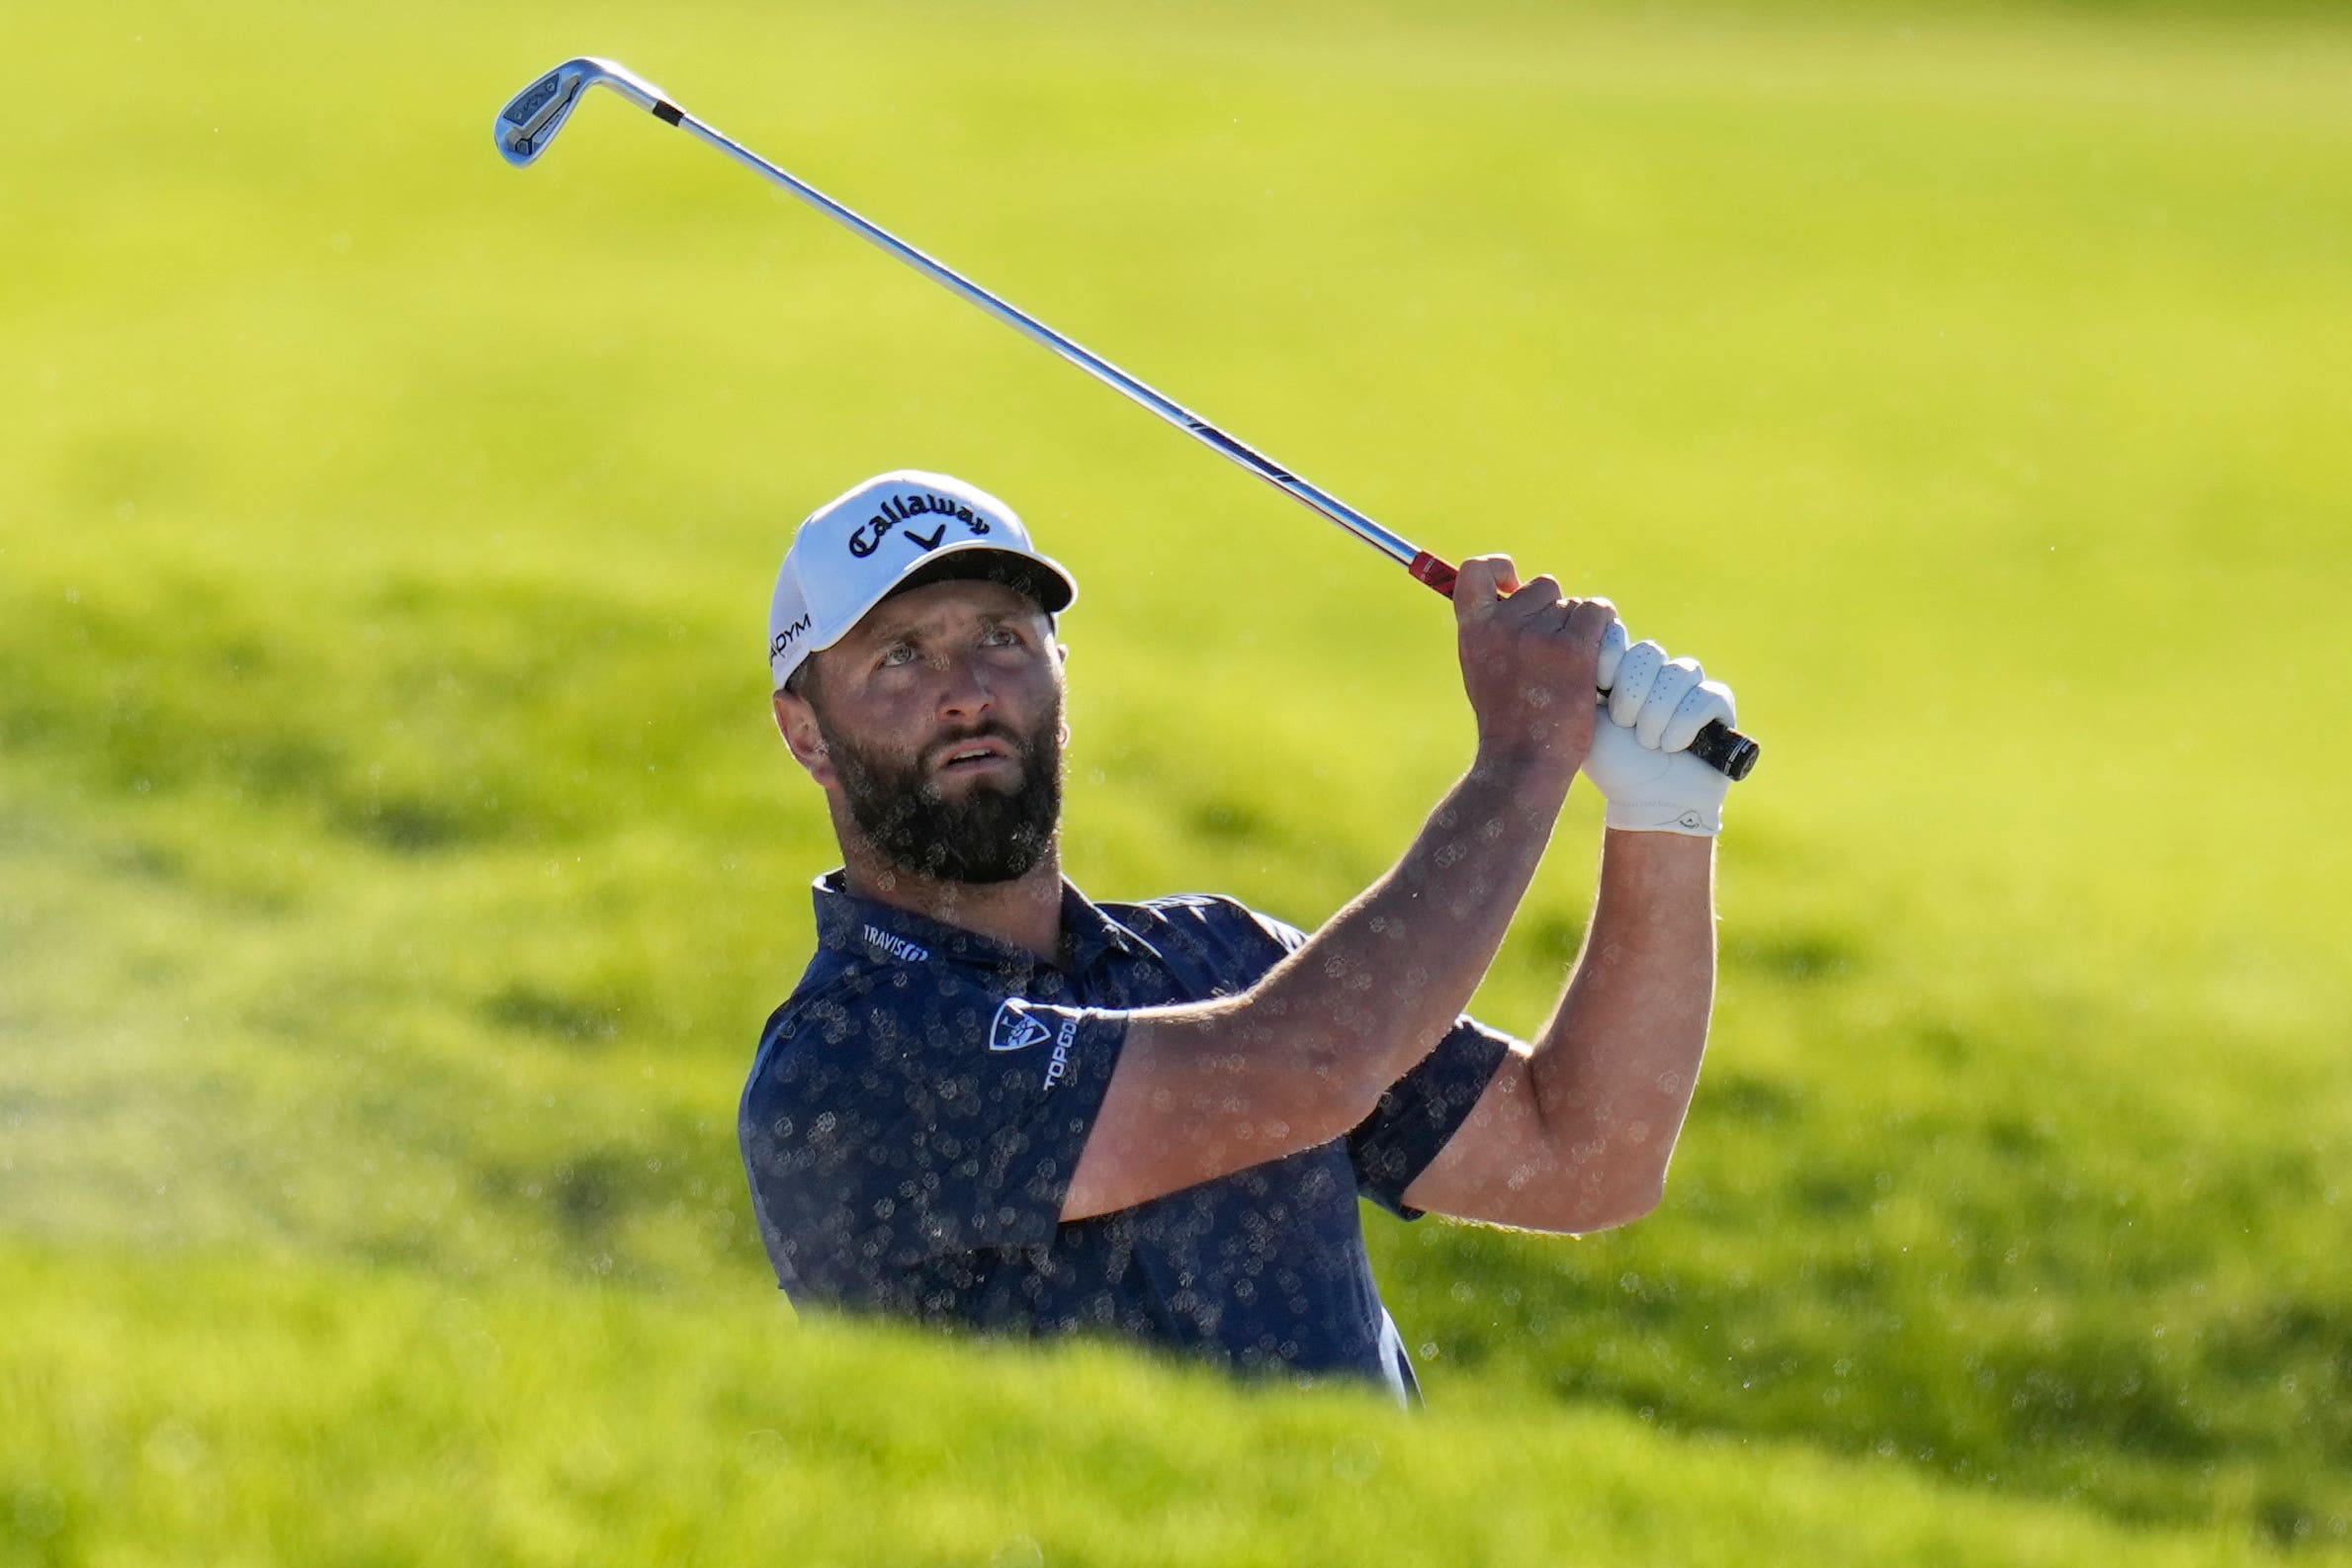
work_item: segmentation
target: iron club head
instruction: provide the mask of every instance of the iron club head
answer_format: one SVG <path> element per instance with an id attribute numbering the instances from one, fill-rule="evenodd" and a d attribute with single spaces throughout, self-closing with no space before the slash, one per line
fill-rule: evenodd
<path id="1" fill-rule="evenodd" d="M 540 76 L 502 109 L 494 123 L 494 138 L 500 155 L 513 166 L 526 167 L 543 153 L 590 86 L 602 85 L 615 91 L 641 108 L 652 112 L 665 101 L 659 89 L 616 62 L 602 57 L 577 57 Z"/>

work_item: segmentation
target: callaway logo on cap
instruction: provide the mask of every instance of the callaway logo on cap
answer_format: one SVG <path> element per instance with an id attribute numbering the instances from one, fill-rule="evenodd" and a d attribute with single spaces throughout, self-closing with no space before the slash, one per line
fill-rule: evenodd
<path id="1" fill-rule="evenodd" d="M 1076 598 L 1077 586 L 1065 567 L 1035 550 L 1019 517 L 1000 499 L 957 479 L 905 469 L 871 479 L 819 509 L 800 525 L 780 569 L 769 615 L 769 648 L 773 684 L 779 689 L 805 657 L 837 642 L 875 605 L 920 570 L 928 578 L 957 575 L 998 576 L 1035 597 L 1049 615 L 1065 609 Z"/>

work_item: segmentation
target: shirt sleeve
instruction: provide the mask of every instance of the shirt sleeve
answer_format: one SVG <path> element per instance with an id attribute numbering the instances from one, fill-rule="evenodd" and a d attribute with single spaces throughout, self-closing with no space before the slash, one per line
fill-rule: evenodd
<path id="1" fill-rule="evenodd" d="M 1074 1169 L 1096 1117 L 1125 1034 L 1125 1014 L 1033 1002 L 930 967 L 897 967 L 822 993 L 787 1009 L 765 1039 L 743 1095 L 739 1129 L 755 1210 L 779 1282 L 795 1294 L 847 1305 L 888 1305 L 902 1276 L 944 1253 L 1042 1246 L 1051 1241 Z"/>
<path id="2" fill-rule="evenodd" d="M 1405 1204 L 1403 1194 L 1462 1125 L 1510 1052 L 1512 1038 L 1464 1015 L 1425 1059 L 1389 1088 L 1370 1116 L 1348 1135 L 1349 1150 L 1357 1174 L 1359 1192 L 1404 1219 L 1418 1219 L 1423 1212 Z"/>
<path id="3" fill-rule="evenodd" d="M 1409 1221 L 1423 1214 L 1403 1202 L 1403 1194 L 1460 1127 L 1511 1051 L 1513 1039 L 1464 1014 L 1429 1056 L 1388 1089 L 1369 1117 L 1349 1134 L 1347 1141 L 1361 1194 Z M 1309 937 L 1299 928 L 1276 917 L 1236 905 L 1272 948 L 1267 964 L 1302 946 Z"/>

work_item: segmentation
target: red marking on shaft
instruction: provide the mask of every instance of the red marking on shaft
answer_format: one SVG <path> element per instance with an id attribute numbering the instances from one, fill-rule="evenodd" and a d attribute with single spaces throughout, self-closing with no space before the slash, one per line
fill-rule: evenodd
<path id="1" fill-rule="evenodd" d="M 1425 550 L 1418 553 L 1408 568 L 1412 576 L 1447 598 L 1451 599 L 1457 574 L 1453 566 Z"/>

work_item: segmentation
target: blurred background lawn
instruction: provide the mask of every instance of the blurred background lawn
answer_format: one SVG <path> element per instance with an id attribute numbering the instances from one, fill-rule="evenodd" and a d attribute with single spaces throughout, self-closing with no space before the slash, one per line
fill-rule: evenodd
<path id="1" fill-rule="evenodd" d="M 2352 501 L 2352 31 L 2333 7 L 1462 5 L 690 5 L 504 16 L 428 3 L 386 13 L 240 3 L 192 12 L 104 4 L 12 19 L 30 102 L 0 185 L 0 1561 L 730 1560 L 789 1539 L 802 1561 L 1279 1562 L 1348 1542 L 1395 1561 L 2314 1560 L 2352 1556 L 2352 1283 L 2343 1189 L 2352 1126 L 2339 614 Z M 799 972 L 829 833 L 766 723 L 763 614 L 777 555 L 807 507 L 885 466 L 945 468 L 1009 497 L 1078 576 L 1070 869 L 1098 898 L 1208 887 L 1312 924 L 1391 860 L 1468 750 L 1442 610 L 1376 556 L 712 154 L 600 101 L 528 175 L 495 158 L 489 119 L 536 70 L 586 50 L 619 56 L 705 117 L 1436 551 L 1513 550 L 1733 681 L 1767 760 L 1730 809 L 1718 1027 L 1666 1208 L 1633 1230 L 1572 1242 L 1373 1220 L 1378 1263 L 1434 1406 L 1408 1423 L 1350 1393 L 1254 1393 L 1120 1353 L 984 1350 L 790 1321 L 749 1227 L 732 1114 L 760 1021 Z M 1579 796 L 1480 1010 L 1532 1030 L 1582 933 L 1599 814 Z"/>

